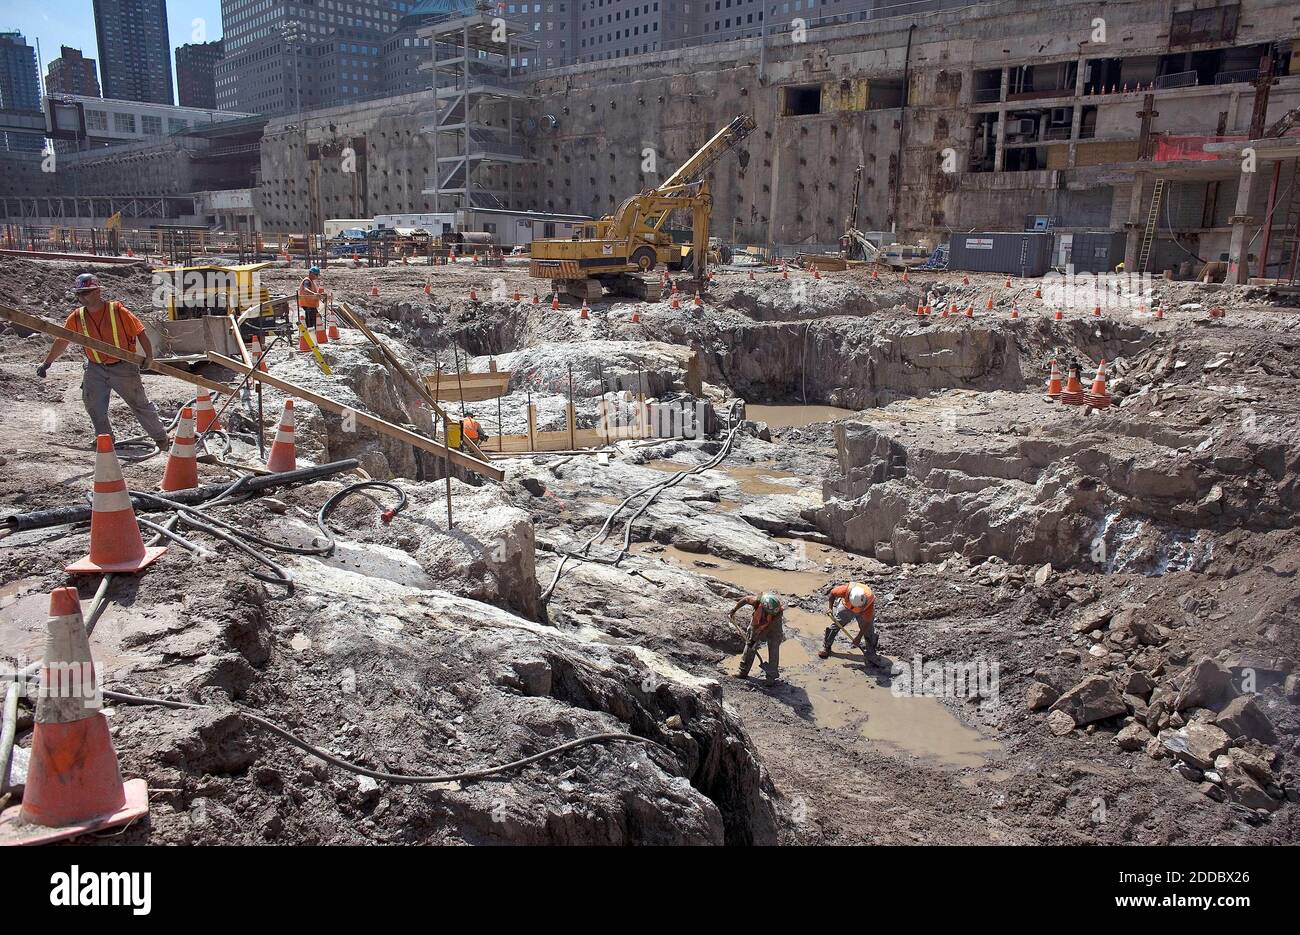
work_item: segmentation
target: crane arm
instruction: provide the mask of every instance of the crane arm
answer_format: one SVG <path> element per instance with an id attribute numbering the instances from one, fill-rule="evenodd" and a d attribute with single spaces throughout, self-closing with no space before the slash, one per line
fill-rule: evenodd
<path id="1" fill-rule="evenodd" d="M 706 171 L 724 155 L 742 141 L 754 130 L 756 125 L 752 116 L 741 114 L 721 129 L 666 180 L 656 190 L 662 192 L 666 189 L 679 187 L 702 179 Z"/>

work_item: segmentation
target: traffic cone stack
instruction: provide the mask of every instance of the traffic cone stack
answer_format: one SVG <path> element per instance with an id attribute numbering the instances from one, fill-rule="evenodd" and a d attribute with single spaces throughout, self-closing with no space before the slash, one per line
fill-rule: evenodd
<path id="1" fill-rule="evenodd" d="M 102 698 L 76 589 L 67 586 L 51 591 L 46 645 L 40 678 L 26 783 L 21 804 L 0 814 L 0 844 L 43 844 L 130 822 L 148 814 L 148 790 L 143 778 L 123 782 L 107 720 L 102 711 Z"/>
<path id="2" fill-rule="evenodd" d="M 98 435 L 94 476 L 94 497 L 92 506 L 89 555 L 65 567 L 67 573 L 134 573 L 140 571 L 166 552 L 166 547 L 147 548 L 143 542 L 130 497 L 114 450 L 112 435 Z"/>
<path id="3" fill-rule="evenodd" d="M 268 367 L 263 356 L 263 353 L 259 339 L 256 335 L 251 335 L 249 341 L 249 353 L 250 357 L 254 362 L 258 370 L 263 373 L 268 372 Z"/>
<path id="4" fill-rule="evenodd" d="M 1060 397 L 1062 390 L 1062 385 L 1061 376 L 1057 362 L 1052 360 L 1047 390 L 1047 396 L 1054 401 Z"/>
<path id="5" fill-rule="evenodd" d="M 296 469 L 296 455 L 293 400 L 285 400 L 281 421 L 276 434 L 267 463 L 267 469 L 275 474 Z"/>
<path id="6" fill-rule="evenodd" d="M 1077 366 L 1071 366 L 1069 370 L 1065 388 L 1059 395 L 1059 401 L 1066 404 L 1075 405 L 1083 405 L 1085 401 L 1083 389 L 1079 377 L 1079 371 Z"/>
<path id="7" fill-rule="evenodd" d="M 166 465 L 160 489 L 165 492 L 188 489 L 198 487 L 198 479 L 193 410 L 189 407 L 183 407 Z"/>
<path id="8" fill-rule="evenodd" d="M 223 427 L 216 415 L 209 393 L 205 391 L 199 391 L 195 405 L 196 425 L 197 430 L 200 435 L 205 434 L 211 429 L 219 430 Z"/>
<path id="9" fill-rule="evenodd" d="M 1105 361 L 1101 360 L 1099 365 L 1090 391 L 1083 394 L 1086 404 L 1095 408 L 1108 408 L 1112 403 L 1112 398 L 1107 391 Z"/>

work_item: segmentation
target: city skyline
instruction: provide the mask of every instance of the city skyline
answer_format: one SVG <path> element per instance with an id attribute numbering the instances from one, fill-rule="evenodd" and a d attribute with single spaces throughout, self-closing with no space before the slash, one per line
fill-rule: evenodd
<path id="1" fill-rule="evenodd" d="M 15 30 L 23 34 L 29 44 L 35 49 L 39 40 L 38 69 L 43 80 L 51 61 L 59 57 L 61 45 L 79 49 L 88 58 L 99 58 L 92 0 L 46 0 L 42 3 L 18 6 L 6 11 L 0 22 L 0 31 Z M 220 0 L 167 0 L 170 54 L 174 66 L 175 48 L 198 41 L 211 41 L 222 37 L 221 7 Z M 203 20 L 205 35 L 202 40 L 194 38 L 194 19 Z M 178 90 L 173 73 L 173 95 L 176 100 Z M 102 88 L 103 81 L 101 61 L 98 76 Z"/>

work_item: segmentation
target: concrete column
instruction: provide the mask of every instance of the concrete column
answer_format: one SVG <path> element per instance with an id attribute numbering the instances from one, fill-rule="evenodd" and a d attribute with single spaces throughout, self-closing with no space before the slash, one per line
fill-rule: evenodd
<path id="1" fill-rule="evenodd" d="M 1258 172 L 1243 172 L 1239 175 L 1239 184 L 1234 213 L 1230 220 L 1232 228 L 1229 247 L 1229 267 L 1226 281 L 1230 283 L 1245 284 L 1249 277 L 1248 251 L 1250 238 L 1249 229 L 1252 220 L 1248 214 L 1254 185 Z"/>
<path id="2" fill-rule="evenodd" d="M 1143 213 L 1144 199 L 1147 178 L 1145 174 L 1137 173 L 1134 178 L 1130 196 L 1128 220 L 1126 224 L 1127 232 L 1124 263 L 1126 274 L 1136 272 L 1145 222 Z"/>
<path id="3" fill-rule="evenodd" d="M 1009 90 L 1009 67 L 1004 67 L 1001 69 L 1000 82 L 1000 89 L 999 102 L 1004 103 L 1006 102 Z"/>
<path id="4" fill-rule="evenodd" d="M 1003 171 L 1005 160 L 1005 133 L 1007 114 L 1006 107 L 999 109 L 998 117 L 995 127 L 995 160 L 994 171 Z M 1004 85 L 1003 92 L 1005 97 L 1005 69 L 1004 72 Z"/>
<path id="5" fill-rule="evenodd" d="M 1085 88 L 1086 58 L 1081 56 L 1077 61 L 1069 147 L 1068 145 L 1067 164 L 1068 168 L 1075 168 L 1077 157 L 1077 143 L 1081 131 L 1082 115 L 1082 98 Z"/>

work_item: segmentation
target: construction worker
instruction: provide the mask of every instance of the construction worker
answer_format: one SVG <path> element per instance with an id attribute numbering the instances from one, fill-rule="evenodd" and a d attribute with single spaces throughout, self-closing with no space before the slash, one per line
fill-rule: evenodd
<path id="1" fill-rule="evenodd" d="M 728 614 L 734 625 L 735 616 L 742 607 L 752 607 L 753 611 L 738 674 L 738 678 L 747 678 L 761 643 L 767 643 L 769 658 L 765 666 L 767 684 L 774 684 L 779 677 L 779 648 L 783 638 L 783 604 L 773 592 L 766 592 L 759 596 L 751 596 L 740 599 Z"/>
<path id="2" fill-rule="evenodd" d="M 474 417 L 466 415 L 461 422 L 461 432 L 462 440 L 468 440 L 473 443 L 477 444 L 484 440 L 486 436 L 481 424 Z"/>
<path id="3" fill-rule="evenodd" d="M 308 330 L 315 330 L 317 323 L 317 314 L 321 304 L 325 297 L 325 291 L 320 280 L 321 272 L 319 266 L 311 266 L 308 272 L 308 276 L 302 280 L 298 289 L 298 301 L 301 316 Z"/>
<path id="4" fill-rule="evenodd" d="M 109 414 L 110 392 L 115 391 L 127 404 L 145 431 L 163 451 L 170 445 L 167 430 L 147 396 L 141 378 L 141 368 L 134 363 L 117 359 L 108 354 L 85 347 L 86 358 L 82 383 L 82 399 L 96 435 L 113 434 Z M 120 302 L 105 302 L 101 285 L 95 274 L 83 273 L 76 277 L 74 291 L 81 305 L 66 318 L 64 328 L 112 345 L 134 354 L 138 344 L 145 358 L 144 369 L 151 368 L 153 361 L 153 349 L 141 321 Z M 71 342 L 58 338 L 35 373 L 45 379 L 51 364 L 65 352 Z"/>
<path id="5" fill-rule="evenodd" d="M 848 624 L 857 622 L 859 632 L 851 644 L 856 648 L 861 644 L 865 651 L 876 654 L 877 637 L 873 627 L 875 597 L 869 586 L 855 581 L 832 588 L 828 600 L 828 612 L 835 624 L 825 630 L 823 647 L 818 654 L 823 659 L 829 656 L 835 638 Z M 836 610 L 837 601 L 841 606 Z"/>

